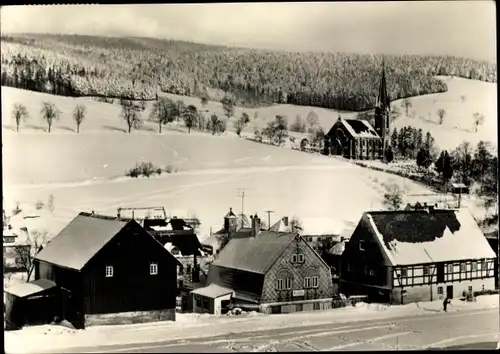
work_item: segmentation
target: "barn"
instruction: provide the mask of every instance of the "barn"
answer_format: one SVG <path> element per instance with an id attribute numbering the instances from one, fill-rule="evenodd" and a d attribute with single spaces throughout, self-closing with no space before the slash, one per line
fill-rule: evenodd
<path id="1" fill-rule="evenodd" d="M 113 217 L 82 212 L 77 216 L 35 256 L 35 280 L 45 280 L 53 282 L 61 289 L 60 303 L 62 316 L 78 329 L 93 324 L 108 324 L 165 320 L 175 320 L 175 315 L 177 284 L 177 269 L 180 265 L 176 258 L 134 220 L 125 220 Z"/>

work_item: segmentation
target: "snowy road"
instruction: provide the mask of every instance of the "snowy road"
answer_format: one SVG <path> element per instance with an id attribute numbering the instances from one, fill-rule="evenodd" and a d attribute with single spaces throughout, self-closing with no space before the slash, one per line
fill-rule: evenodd
<path id="1" fill-rule="evenodd" d="M 498 309 L 464 313 L 437 313 L 423 316 L 345 323 L 315 325 L 269 330 L 258 330 L 242 333 L 235 333 L 219 336 L 181 340 L 176 340 L 128 345 L 104 346 L 67 349 L 63 352 L 126 352 L 130 353 L 161 352 L 216 352 L 281 351 L 319 351 L 342 350 L 384 350 L 438 348 L 467 345 L 468 348 L 474 348 L 475 343 L 480 347 L 496 348 L 494 342 L 500 341 Z"/>

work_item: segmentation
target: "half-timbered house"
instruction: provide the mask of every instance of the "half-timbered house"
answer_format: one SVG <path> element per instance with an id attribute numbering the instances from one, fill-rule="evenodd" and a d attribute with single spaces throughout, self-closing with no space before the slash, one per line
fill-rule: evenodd
<path id="1" fill-rule="evenodd" d="M 494 268 L 496 256 L 470 213 L 467 209 L 441 210 L 430 208 L 426 210 L 387 211 L 367 212 L 362 217 L 342 255 L 341 276 L 341 292 L 351 295 L 358 294 L 368 295 L 373 301 L 399 304 L 418 301 L 430 301 L 446 297 L 455 298 L 477 291 L 495 288 Z"/>
<path id="2" fill-rule="evenodd" d="M 332 280 L 329 267 L 314 250 L 301 236 L 294 232 L 260 231 L 260 219 L 256 216 L 251 218 L 252 228 L 242 228 L 236 233 L 210 266 L 208 277 L 208 286 L 192 291 L 195 312 L 207 312 L 219 314 L 225 306 L 229 304 L 246 309 L 253 309 L 268 313 L 283 313 L 299 311 L 326 309 L 331 307 L 333 293 L 332 286 Z"/>
<path id="3" fill-rule="evenodd" d="M 87 325 L 93 324 L 120 323 L 121 313 L 127 312 L 127 320 L 143 321 L 162 320 L 175 320 L 177 281 L 177 267 L 181 265 L 169 252 L 134 220 L 123 220 L 118 218 L 87 213 L 80 213 L 36 255 L 34 262 L 35 266 L 35 279 L 45 279 L 54 282 L 61 290 L 61 312 L 58 316 L 68 320 L 77 328 L 83 328 Z"/>

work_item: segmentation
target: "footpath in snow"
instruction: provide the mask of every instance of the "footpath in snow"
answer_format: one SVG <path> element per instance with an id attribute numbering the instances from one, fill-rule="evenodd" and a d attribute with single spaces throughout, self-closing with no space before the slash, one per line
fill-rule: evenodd
<path id="1" fill-rule="evenodd" d="M 27 327 L 21 330 L 5 332 L 5 353 L 19 353 L 48 352 L 67 348 L 106 345 L 133 344 L 150 343 L 170 340 L 209 337 L 231 333 L 239 333 L 253 331 L 257 329 L 262 330 L 334 323 L 350 322 L 379 319 L 385 319 L 393 317 L 426 315 L 442 311 L 442 301 L 416 303 L 400 306 L 389 306 L 378 304 L 359 303 L 354 307 L 335 309 L 324 311 L 269 315 L 250 313 L 237 316 L 221 316 L 190 314 L 177 314 L 177 322 L 160 322 L 140 324 L 105 326 L 93 326 L 83 330 L 77 330 L 60 325 L 50 325 Z M 479 296 L 476 302 L 464 302 L 460 300 L 453 300 L 448 312 L 465 311 L 498 308 L 499 302 L 499 294 Z"/>

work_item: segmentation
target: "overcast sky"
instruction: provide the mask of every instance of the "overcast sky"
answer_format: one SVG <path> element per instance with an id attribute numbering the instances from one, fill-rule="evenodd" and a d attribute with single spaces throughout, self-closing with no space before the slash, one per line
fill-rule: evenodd
<path id="1" fill-rule="evenodd" d="M 71 33 L 77 34 L 123 36 L 129 35 L 187 40 L 196 42 L 297 51 L 309 50 L 370 53 L 455 55 L 496 62 L 496 25 L 494 1 L 429 1 L 417 2 L 288 3 L 147 5 L 10 6 L 1 8 L 1 32 Z"/>

